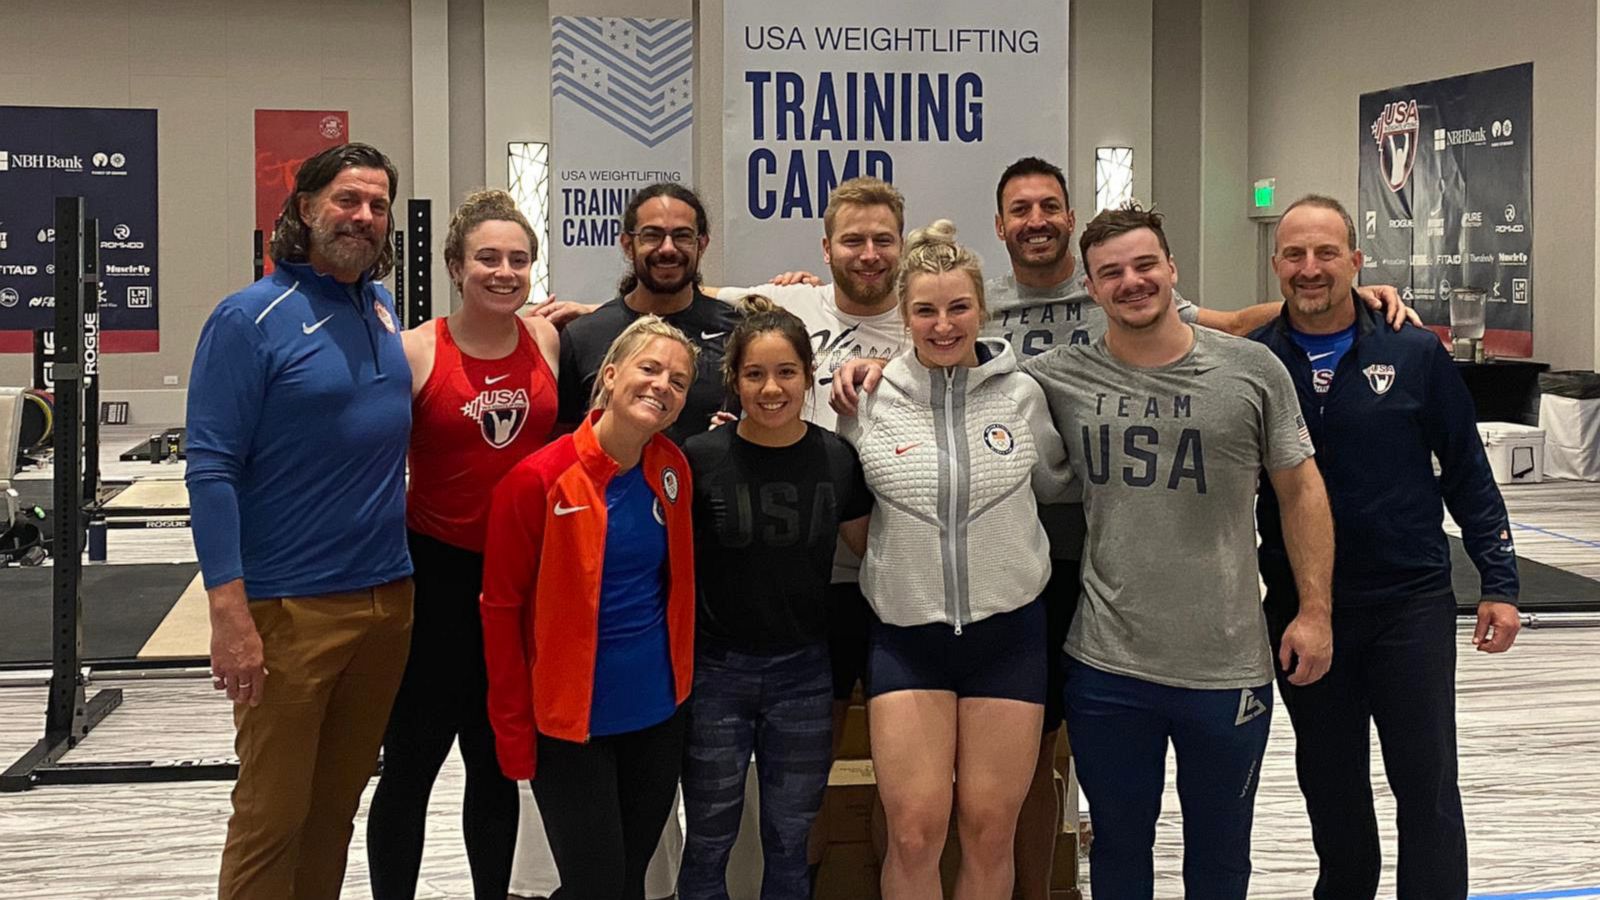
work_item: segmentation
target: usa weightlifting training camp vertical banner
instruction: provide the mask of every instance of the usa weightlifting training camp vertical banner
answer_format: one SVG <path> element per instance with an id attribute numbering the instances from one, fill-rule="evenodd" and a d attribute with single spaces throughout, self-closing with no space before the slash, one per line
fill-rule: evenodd
<path id="1" fill-rule="evenodd" d="M 255 114 L 255 227 L 262 231 L 264 241 L 270 243 L 272 232 L 285 200 L 293 189 L 295 177 L 303 161 L 323 150 L 344 143 L 349 139 L 348 112 L 340 110 L 292 110 L 256 109 Z M 264 256 L 264 271 L 269 274 L 274 268 L 268 251 Z"/>
<path id="2" fill-rule="evenodd" d="M 674 182 L 692 188 L 693 61 L 694 39 L 692 20 L 556 16 L 552 18 L 551 176 L 549 180 L 551 293 L 562 299 L 598 302 L 612 298 L 625 268 L 618 241 L 624 209 L 635 192 L 655 182 Z"/>
<path id="3" fill-rule="evenodd" d="M 1532 63 L 1517 65 L 1366 94 L 1360 97 L 1359 216 L 1366 281 L 1394 284 L 1433 331 L 1449 338 L 1449 296 L 1460 287 L 1478 288 L 1486 292 L 1484 351 L 1492 356 L 1527 357 L 1532 354 Z"/>
<path id="4" fill-rule="evenodd" d="M 930 4 L 913 0 L 883 0 L 868 5 L 855 0 L 748 0 L 726 4 L 724 37 L 725 279 L 730 284 L 760 283 L 777 271 L 820 266 L 821 221 L 829 191 L 844 179 L 871 174 L 896 184 L 907 198 L 907 230 L 941 217 L 955 221 L 962 239 L 979 251 L 992 268 L 1007 259 L 993 229 L 995 183 L 1004 167 L 1021 156 L 1040 156 L 1065 167 L 1068 160 L 1068 3 L 1061 0 L 1021 0 L 984 4 Z"/>
<path id="5" fill-rule="evenodd" d="M 54 197 L 82 195 L 89 215 L 99 220 L 101 276 L 100 310 L 101 352 L 154 352 L 159 350 L 158 270 L 157 114 L 155 110 L 0 106 L 0 352 L 32 353 L 34 330 L 54 327 Z"/>

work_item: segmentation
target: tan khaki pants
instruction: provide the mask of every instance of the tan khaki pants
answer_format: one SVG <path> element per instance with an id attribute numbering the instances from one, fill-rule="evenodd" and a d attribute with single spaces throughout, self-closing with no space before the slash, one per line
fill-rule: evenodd
<path id="1" fill-rule="evenodd" d="M 267 674 L 263 701 L 258 707 L 234 707 L 240 774 L 232 795 L 233 812 L 222 857 L 219 896 L 222 900 L 318 900 L 340 896 L 355 813 L 363 790 L 374 772 L 387 720 L 407 660 L 412 619 L 412 581 L 408 578 L 355 593 L 250 602 L 250 612 L 263 641 Z"/>

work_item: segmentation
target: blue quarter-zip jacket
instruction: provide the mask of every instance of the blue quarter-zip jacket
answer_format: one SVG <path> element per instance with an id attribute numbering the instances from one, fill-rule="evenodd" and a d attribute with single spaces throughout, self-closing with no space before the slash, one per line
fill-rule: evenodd
<path id="1" fill-rule="evenodd" d="M 347 286 L 302 264 L 280 261 L 271 275 L 221 301 L 202 328 L 191 373 L 187 407 L 188 453 L 186 476 L 196 548 L 207 589 L 242 577 L 250 599 L 316 595 L 359 590 L 411 575 L 404 525 L 405 458 L 411 419 L 411 377 L 398 334 L 393 299 L 381 284 L 367 280 Z"/>
<path id="2" fill-rule="evenodd" d="M 1506 510 L 1477 431 L 1473 401 L 1453 363 L 1434 333 L 1408 325 L 1396 333 L 1353 295 L 1358 327 L 1354 343 L 1339 363 L 1327 394 L 1315 393 L 1309 359 L 1290 337 L 1287 311 L 1251 336 L 1274 350 L 1292 376 L 1332 507 L 1336 546 L 1332 593 L 1337 606 L 1441 596 L 1451 591 L 1451 558 L 1442 522 L 1445 506 L 1461 529 L 1465 548 L 1482 576 L 1482 598 L 1516 603 L 1519 581 Z M 1270 603 L 1297 597 L 1284 543 L 1277 500 L 1269 480 L 1263 478 L 1256 512 L 1262 540 L 1258 555 Z M 1430 455 L 1437 455 L 1442 474 L 1435 476 Z"/>

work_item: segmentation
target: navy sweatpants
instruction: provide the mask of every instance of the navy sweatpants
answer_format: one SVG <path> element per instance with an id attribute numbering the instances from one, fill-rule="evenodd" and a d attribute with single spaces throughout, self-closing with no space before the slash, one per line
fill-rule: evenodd
<path id="1" fill-rule="evenodd" d="M 763 867 L 762 900 L 805 900 L 810 895 L 806 851 L 811 828 L 821 806 L 831 763 L 833 683 L 827 645 L 774 654 L 754 654 L 713 646 L 702 637 L 697 647 L 693 690 L 689 702 L 689 728 L 681 776 L 687 827 L 677 893 L 682 900 L 727 900 L 726 867 L 740 826 L 748 765 L 754 752 L 758 776 Z"/>
<path id="2" fill-rule="evenodd" d="M 1413 598 L 1385 604 L 1336 608 L 1333 617 L 1334 654 L 1331 671 L 1315 684 L 1298 688 L 1277 677 L 1295 731 L 1298 778 L 1311 822 L 1320 871 L 1314 895 L 1319 900 L 1371 900 L 1378 889 L 1381 858 L 1371 783 L 1370 754 L 1372 724 L 1376 724 L 1387 777 L 1397 803 L 1398 829 L 1397 893 L 1400 900 L 1460 900 L 1467 896 L 1467 843 L 1459 790 L 1455 713 L 1456 605 L 1453 594 L 1432 598 Z M 1288 604 L 1269 594 L 1267 611 L 1270 637 L 1275 648 L 1292 617 Z"/>
<path id="3" fill-rule="evenodd" d="M 1150 900 L 1153 896 L 1153 848 L 1165 781 L 1168 741 L 1176 751 L 1178 792 L 1182 811 L 1184 846 L 1183 878 L 1187 900 L 1244 900 L 1250 877 L 1250 842 L 1254 800 L 1271 720 L 1272 686 L 1215 690 L 1177 688 L 1106 672 L 1069 658 L 1065 686 L 1066 722 L 1078 778 L 1089 804 L 1094 835 L 1090 859 L 1091 888 L 1095 900 Z"/>

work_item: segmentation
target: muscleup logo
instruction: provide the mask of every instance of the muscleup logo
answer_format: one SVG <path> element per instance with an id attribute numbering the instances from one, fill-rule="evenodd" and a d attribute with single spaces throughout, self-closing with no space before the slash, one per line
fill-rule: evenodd
<path id="1" fill-rule="evenodd" d="M 1386 184 L 1392 192 L 1399 192 L 1407 183 L 1415 161 L 1420 120 L 1416 99 L 1405 101 L 1393 101 L 1388 103 L 1369 129 L 1378 148 L 1379 157 Z"/>

